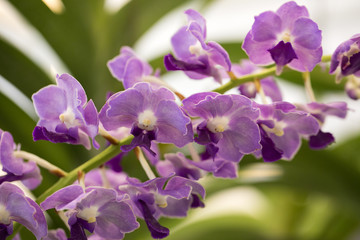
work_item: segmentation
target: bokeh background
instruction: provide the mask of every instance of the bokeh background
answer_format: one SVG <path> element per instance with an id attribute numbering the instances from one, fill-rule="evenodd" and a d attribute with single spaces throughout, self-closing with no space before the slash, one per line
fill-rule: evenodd
<path id="1" fill-rule="evenodd" d="M 70 73 L 83 85 L 89 98 L 93 99 L 98 109 L 103 106 L 107 91 L 115 92 L 122 89 L 121 84 L 112 77 L 106 66 L 107 61 L 118 54 L 121 46 L 127 45 L 133 47 L 139 56 L 148 61 L 153 67 L 161 70 L 163 79 L 186 96 L 196 92 L 214 89 L 218 86 L 211 78 L 199 81 L 190 80 L 180 72 L 166 73 L 162 62 L 163 56 L 171 51 L 170 38 L 186 21 L 184 10 L 193 8 L 201 12 L 207 20 L 208 40 L 219 41 L 228 51 L 233 63 L 247 57 L 241 49 L 241 42 L 251 27 L 255 16 L 266 10 L 275 10 L 287 1 L 279 0 L 195 0 L 191 1 L 181 0 L 46 0 L 0 0 L 0 128 L 12 133 L 16 142 L 21 144 L 22 149 L 36 154 L 69 171 L 96 154 L 97 150 L 87 151 L 81 146 L 43 142 L 33 142 L 31 133 L 38 120 L 31 102 L 31 95 L 46 85 L 54 83 L 56 74 Z M 337 141 L 326 150 L 312 151 L 304 144 L 296 157 L 291 162 L 283 161 L 267 164 L 250 156 L 244 158 L 240 163 L 239 179 L 234 180 L 217 179 L 208 177 L 201 181 L 207 191 L 206 208 L 191 211 L 186 219 L 161 219 L 162 224 L 170 228 L 171 234 L 167 239 L 346 239 L 354 240 L 360 239 L 360 124 L 359 103 L 346 97 L 343 90 L 344 84 L 335 85 L 334 76 L 328 75 L 326 66 L 316 68 L 312 74 L 313 87 L 320 102 L 347 101 L 350 109 L 347 120 L 329 119 L 324 126 L 325 130 L 333 132 Z M 323 32 L 323 43 L 324 55 L 330 55 L 340 43 L 359 32 L 358 17 L 360 2 L 356 0 L 306 0 L 296 2 L 307 7 L 312 18 Z M 286 72 L 277 79 L 287 102 L 307 102 L 300 73 Z M 145 179 L 138 162 L 130 154 L 124 162 L 124 168 L 130 175 Z M 32 194 L 35 198 L 58 179 L 42 170 L 45 180 Z M 143 222 L 139 230 L 126 235 L 125 239 L 152 239 Z M 50 210 L 49 227 L 54 228 L 65 226 Z M 22 229 L 22 239 L 33 239 L 30 233 Z"/>

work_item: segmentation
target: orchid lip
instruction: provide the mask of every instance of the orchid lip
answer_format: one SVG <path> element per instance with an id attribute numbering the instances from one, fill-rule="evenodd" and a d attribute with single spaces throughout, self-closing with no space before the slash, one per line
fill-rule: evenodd
<path id="1" fill-rule="evenodd" d="M 96 218 L 98 214 L 98 207 L 94 206 L 90 206 L 92 207 L 86 208 L 84 209 L 77 214 L 77 217 L 85 220 L 89 222 L 87 223 L 91 223 L 96 222 Z"/>
<path id="2" fill-rule="evenodd" d="M 148 109 L 138 115 L 138 127 L 145 130 L 150 131 L 154 130 L 155 125 L 157 121 L 157 117 L 155 116 L 153 111 Z"/>
<path id="3" fill-rule="evenodd" d="M 229 122 L 229 118 L 227 117 L 221 116 L 223 117 L 216 116 L 218 117 L 216 117 L 212 119 L 207 122 L 207 127 L 210 131 L 214 133 L 218 133 L 223 132 L 227 130 L 229 126 L 228 127 Z"/>
<path id="4" fill-rule="evenodd" d="M 78 121 L 75 117 L 75 115 L 71 108 L 67 108 L 66 111 L 59 115 L 59 118 L 61 122 L 65 124 L 67 128 L 68 128 L 80 125 L 79 124 Z"/>

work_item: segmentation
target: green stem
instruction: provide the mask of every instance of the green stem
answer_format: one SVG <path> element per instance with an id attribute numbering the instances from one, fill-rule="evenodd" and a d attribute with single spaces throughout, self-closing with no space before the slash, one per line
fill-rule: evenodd
<path id="1" fill-rule="evenodd" d="M 260 80 L 268 76 L 273 75 L 276 73 L 276 66 L 272 66 L 274 67 L 267 68 L 260 72 L 252 74 L 248 74 L 238 78 L 232 78 L 230 81 L 223 85 L 211 91 L 216 92 L 217 92 L 222 94 L 231 89 L 241 84 L 252 81 L 255 79 L 260 79 Z M 323 55 L 321 61 L 323 62 L 327 62 L 331 61 L 331 55 Z M 284 68 L 284 70 L 289 70 L 289 68 Z"/>
<path id="2" fill-rule="evenodd" d="M 234 79 L 231 80 L 227 83 L 213 90 L 213 92 L 217 92 L 222 94 L 231 89 L 243 83 L 252 81 L 257 78 L 257 79 L 261 79 L 271 75 L 275 74 L 276 70 L 276 66 L 273 66 L 273 67 L 266 69 L 258 73 L 251 74 L 245 75 L 241 77 Z"/>
<path id="3" fill-rule="evenodd" d="M 118 145 L 111 145 L 100 153 L 84 163 L 70 172 L 64 177 L 60 179 L 51 187 L 38 197 L 36 201 L 39 203 L 43 202 L 46 198 L 58 190 L 73 183 L 77 178 L 79 170 L 85 173 L 103 164 L 121 152 L 120 147 L 121 145 L 125 145 L 130 143 L 133 137 L 131 136 L 127 138 L 120 141 Z"/>

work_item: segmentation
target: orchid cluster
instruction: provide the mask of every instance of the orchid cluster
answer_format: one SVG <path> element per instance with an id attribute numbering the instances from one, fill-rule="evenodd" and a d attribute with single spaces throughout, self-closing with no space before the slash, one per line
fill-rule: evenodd
<path id="1" fill-rule="evenodd" d="M 183 71 L 188 78 L 199 80 L 211 77 L 221 86 L 213 91 L 196 93 L 186 97 L 161 80 L 161 74 L 144 61 L 128 46 L 122 47 L 119 55 L 108 62 L 108 67 L 113 76 L 122 84 L 124 90 L 110 94 L 99 112 L 92 101 L 88 100 L 84 89 L 74 77 L 66 73 L 56 76 L 56 85 L 46 86 L 34 94 L 32 98 L 39 120 L 33 131 L 33 141 L 45 140 L 55 143 L 79 144 L 88 149 L 101 147 L 95 137 L 104 137 L 110 146 L 92 159 L 70 172 L 66 172 L 34 155 L 20 150 L 20 145 L 16 145 L 11 134 L 0 129 L 0 161 L 4 174 L 0 178 L 0 239 L 7 239 L 14 231 L 14 221 L 29 229 L 37 239 L 79 240 L 94 239 L 122 239 L 140 226 L 138 219 L 144 220 L 153 239 L 160 239 L 169 235 L 170 230 L 157 221 L 162 217 L 186 217 L 191 208 L 204 207 L 205 190 L 198 180 L 208 175 L 220 178 L 237 178 L 239 163 L 245 155 L 252 155 L 266 162 L 293 159 L 304 140 L 314 149 L 323 149 L 335 141 L 334 135 L 321 129 L 328 115 L 345 119 L 348 109 L 345 102 L 320 103 L 316 101 L 310 85 L 310 73 L 322 60 L 321 32 L 304 6 L 299 6 L 294 2 L 287 2 L 275 12 L 269 10 L 257 16 L 242 45 L 249 58 L 239 63 L 231 63 L 228 53 L 219 43 L 206 40 L 206 20 L 196 11 L 192 9 L 185 11 L 189 24 L 180 28 L 171 39 L 173 53 L 163 57 L 167 71 Z M 336 74 L 337 81 L 347 77 L 346 91 L 352 99 L 360 98 L 360 35 L 355 35 L 336 49 L 331 59 L 330 73 Z M 309 103 L 292 103 L 284 101 L 275 76 L 285 71 L 299 71 L 303 73 L 307 92 L 310 98 Z M 35 189 L 42 181 L 39 166 L 46 168 L 62 179 L 35 201 L 28 197 L 12 182 L 20 181 L 29 189 Z M 127 174 L 121 167 L 122 156 L 134 151 L 149 179 L 142 181 Z M 55 208 L 69 229 L 48 230 L 44 211 Z M 174 145 L 175 152 L 161 152 L 164 145 Z M 232 94 L 224 94 L 228 89 L 234 89 Z"/>

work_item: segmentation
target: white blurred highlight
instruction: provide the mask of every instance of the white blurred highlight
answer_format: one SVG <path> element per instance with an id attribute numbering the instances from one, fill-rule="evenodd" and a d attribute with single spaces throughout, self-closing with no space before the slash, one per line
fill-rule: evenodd
<path id="1" fill-rule="evenodd" d="M 36 64 L 41 69 L 55 82 L 55 77 L 52 68 L 58 73 L 70 72 L 55 52 L 43 37 L 34 27 L 30 25 L 27 21 L 8 1 L 0 0 L 0 37 L 18 49 Z"/>
<path id="2" fill-rule="evenodd" d="M 36 114 L 32 103 L 30 99 L 26 96 L 6 79 L 0 75 L 0 92 L 8 98 L 13 102 L 20 108 L 30 117 L 31 117 L 35 122 L 38 118 Z"/>
<path id="3" fill-rule="evenodd" d="M 65 8 L 61 0 L 42 0 L 47 7 L 53 12 L 57 14 L 62 14 L 65 9 Z"/>

